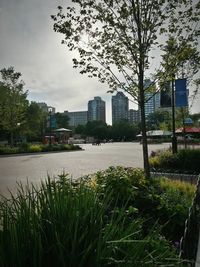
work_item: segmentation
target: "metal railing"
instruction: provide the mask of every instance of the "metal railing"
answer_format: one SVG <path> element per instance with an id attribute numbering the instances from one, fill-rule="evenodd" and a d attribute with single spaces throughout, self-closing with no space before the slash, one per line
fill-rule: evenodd
<path id="1" fill-rule="evenodd" d="M 184 260 L 188 261 L 188 266 L 195 266 L 196 257 L 197 253 L 200 230 L 200 174 L 197 181 L 196 189 L 192 203 L 192 204 L 189 210 L 189 214 L 188 218 L 185 223 L 185 229 L 184 234 L 181 240 L 180 247 L 180 258 L 184 259 Z"/>
<path id="2" fill-rule="evenodd" d="M 193 175 L 189 174 L 174 173 L 158 172 L 151 172 L 151 176 L 154 177 L 162 177 L 162 176 L 167 178 L 171 180 L 179 180 L 184 182 L 188 182 L 192 184 L 196 185 L 197 183 L 198 178 L 197 175 L 191 174 Z"/>

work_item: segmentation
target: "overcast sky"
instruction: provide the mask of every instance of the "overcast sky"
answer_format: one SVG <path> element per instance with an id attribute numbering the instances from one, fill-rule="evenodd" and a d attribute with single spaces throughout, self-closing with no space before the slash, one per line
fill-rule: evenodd
<path id="1" fill-rule="evenodd" d="M 22 78 L 25 83 L 25 87 L 29 92 L 29 100 L 40 102 L 45 102 L 49 105 L 54 106 L 59 113 L 65 110 L 72 111 L 87 110 L 87 106 L 88 100 L 93 99 L 94 96 L 99 96 L 106 101 L 106 110 L 107 122 L 111 124 L 111 94 L 107 93 L 108 88 L 107 85 L 101 84 L 95 79 L 90 79 L 78 73 L 78 71 L 72 68 L 72 54 L 68 52 L 67 47 L 61 44 L 62 35 L 58 34 L 53 31 L 53 22 L 49 15 L 56 14 L 58 5 L 63 5 L 69 1 L 65 0 L 0 0 L 0 70 L 4 67 L 14 66 L 15 70 L 22 73 Z M 191 112 L 200 112 L 200 100 L 196 99 Z M 130 108 L 136 108 L 135 104 L 130 103 Z"/>

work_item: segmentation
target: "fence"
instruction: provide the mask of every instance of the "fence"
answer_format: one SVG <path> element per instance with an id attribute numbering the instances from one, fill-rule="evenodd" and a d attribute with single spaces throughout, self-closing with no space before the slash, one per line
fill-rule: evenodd
<path id="1" fill-rule="evenodd" d="M 168 178 L 172 180 L 178 180 L 191 183 L 191 184 L 195 184 L 196 186 L 197 182 L 197 175 L 186 174 L 172 173 L 156 172 L 151 172 L 151 176 L 154 177 L 163 177 L 161 176 Z"/>
<path id="2" fill-rule="evenodd" d="M 180 249 L 180 256 L 181 258 L 186 260 L 191 267 L 195 266 L 196 257 L 197 253 L 199 237 L 200 231 L 199 233 L 200 225 L 200 174 L 197 181 L 197 182 L 195 194 L 193 199 L 192 204 L 189 210 L 189 214 L 188 218 L 185 223 L 185 229 L 183 237 L 181 240 Z"/>

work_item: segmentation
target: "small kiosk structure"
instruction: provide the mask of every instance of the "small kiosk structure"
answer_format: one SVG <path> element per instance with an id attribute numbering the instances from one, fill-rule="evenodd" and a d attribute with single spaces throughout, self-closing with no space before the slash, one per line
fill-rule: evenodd
<path id="1" fill-rule="evenodd" d="M 56 139 L 58 140 L 58 144 L 59 143 L 67 144 L 71 133 L 72 131 L 72 130 L 64 128 L 60 128 L 55 130 L 54 129 L 55 136 L 56 134 Z"/>

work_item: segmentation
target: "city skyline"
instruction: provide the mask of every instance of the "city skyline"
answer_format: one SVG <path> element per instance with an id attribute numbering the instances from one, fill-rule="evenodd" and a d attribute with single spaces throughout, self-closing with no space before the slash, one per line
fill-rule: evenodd
<path id="1" fill-rule="evenodd" d="M 69 125 L 72 126 L 84 125 L 89 121 L 100 120 L 108 124 L 105 117 L 106 105 L 105 101 L 99 96 L 94 96 L 94 98 L 93 99 L 89 99 L 87 103 L 87 110 L 75 110 L 77 111 L 66 110 L 59 112 L 54 108 L 56 107 L 49 106 L 48 103 L 42 102 L 36 102 L 40 108 L 46 112 L 48 112 L 49 108 L 51 108 L 52 112 L 52 114 L 59 113 L 63 115 L 67 115 L 69 118 Z M 139 118 L 138 109 L 129 109 L 128 99 L 124 94 L 123 92 L 117 92 L 110 100 L 112 108 L 111 114 L 112 120 L 112 126 L 114 122 L 118 122 L 125 119 L 133 123 L 138 122 Z M 135 111 L 138 115 L 134 114 L 130 115 L 130 113 L 134 113 Z"/>
<path id="2" fill-rule="evenodd" d="M 25 83 L 25 89 L 29 90 L 28 100 L 38 102 L 45 102 L 49 105 L 55 107 L 59 113 L 67 109 L 71 111 L 86 110 L 88 99 L 92 99 L 96 95 L 100 96 L 106 103 L 106 120 L 110 125 L 112 120 L 111 107 L 111 100 L 112 94 L 108 94 L 109 87 L 105 84 L 101 84 L 95 79 L 91 79 L 86 76 L 79 74 L 78 70 L 72 68 L 72 59 L 75 54 L 69 52 L 66 46 L 61 45 L 62 36 L 53 31 L 53 22 L 50 17 L 53 14 L 57 13 L 57 5 L 66 6 L 66 1 L 62 0 L 55 1 L 53 0 L 17 0 L 0 0 L 0 34 L 1 38 L 0 45 L 0 69 L 12 66 L 16 69 L 14 70 L 22 73 L 22 79 Z M 200 112 L 199 97 L 194 103 L 192 113 L 196 112 Z M 133 109 L 137 109 L 137 105 L 129 101 L 129 107 Z M 130 96 L 126 95 L 132 100 Z"/>

